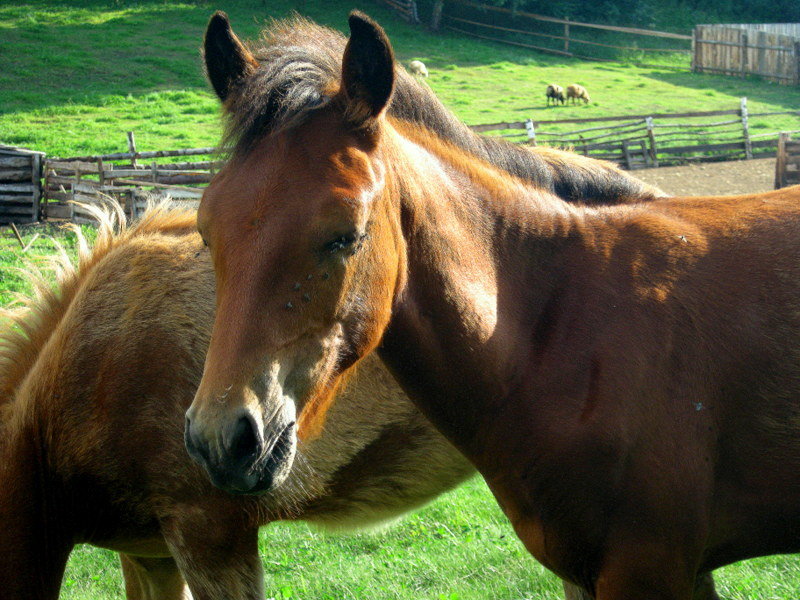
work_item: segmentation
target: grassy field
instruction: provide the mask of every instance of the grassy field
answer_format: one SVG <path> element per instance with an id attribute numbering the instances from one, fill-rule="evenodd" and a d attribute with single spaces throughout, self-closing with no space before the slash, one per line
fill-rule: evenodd
<path id="1" fill-rule="evenodd" d="M 450 108 L 469 124 L 511 120 L 601 116 L 647 112 L 677 112 L 738 107 L 738 97 L 748 96 L 751 113 L 800 108 L 800 89 L 753 80 L 640 68 L 618 63 L 598 63 L 551 56 L 447 34 L 435 36 L 398 20 L 382 6 L 368 2 L 290 2 L 285 0 L 166 3 L 160 0 L 101 2 L 97 0 L 43 1 L 18 3 L 0 2 L 0 141 L 29 147 L 59 156 L 124 151 L 126 130 L 136 131 L 139 150 L 192 147 L 213 145 L 218 140 L 218 108 L 203 78 L 198 49 L 206 21 L 214 8 L 226 9 L 241 37 L 253 39 L 270 17 L 283 18 L 296 9 L 315 20 L 341 29 L 346 27 L 346 11 L 353 6 L 366 10 L 386 26 L 400 60 L 423 59 L 431 71 L 429 83 Z M 574 81 L 587 85 L 594 101 L 586 106 L 545 108 L 544 88 L 552 81 L 566 85 Z M 768 123 L 752 119 L 753 132 L 800 128 L 800 119 L 774 118 Z"/>
<path id="2" fill-rule="evenodd" d="M 595 116 L 647 112 L 675 112 L 738 107 L 738 97 L 748 96 L 752 112 L 800 108 L 800 89 L 754 81 L 557 58 L 445 34 L 436 37 L 397 20 L 386 9 L 369 2 L 247 1 L 194 2 L 77 0 L 73 1 L 0 2 L 0 142 L 22 145 L 62 156 L 125 150 L 125 131 L 134 130 L 140 150 L 214 145 L 218 137 L 218 106 L 203 80 L 198 48 L 206 21 L 214 8 L 226 9 L 241 36 L 252 39 L 269 17 L 285 17 L 294 9 L 331 26 L 344 28 L 349 7 L 361 7 L 384 24 L 402 61 L 423 59 L 432 73 L 429 82 L 446 104 L 468 123 Z M 280 524 L 264 529 L 261 544 L 270 595 L 275 598 L 312 599 L 433 599 L 437 600 L 559 598 L 559 582 L 526 554 L 480 480 L 475 480 L 398 524 L 378 532 L 354 535 L 318 533 L 301 524 Z M 721 569 L 718 579 L 723 598 L 800 599 L 800 561 L 792 557 L 770 557 Z M 121 577 L 114 553 L 83 547 L 75 552 L 65 578 L 64 599 L 120 598 Z M 6 304 L 27 287 L 15 271 L 26 260 L 8 229 L 0 230 L 0 303 Z M 545 108 L 543 89 L 550 82 L 584 82 L 592 93 L 593 102 L 587 106 Z M 754 118 L 752 129 L 799 128 L 798 120 L 785 119 L 763 124 Z M 52 242 L 40 236 L 29 254 L 52 252 Z M 22 229 L 25 242 L 39 229 Z M 49 231 L 72 247 L 71 238 Z"/>

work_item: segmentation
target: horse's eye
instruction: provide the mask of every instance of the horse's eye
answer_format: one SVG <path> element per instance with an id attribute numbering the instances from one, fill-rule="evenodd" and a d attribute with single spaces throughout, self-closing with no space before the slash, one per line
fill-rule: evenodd
<path id="1" fill-rule="evenodd" d="M 328 254 L 333 254 L 353 247 L 356 242 L 359 238 L 354 231 L 350 233 L 340 235 L 328 242 L 324 245 L 324 249 Z"/>

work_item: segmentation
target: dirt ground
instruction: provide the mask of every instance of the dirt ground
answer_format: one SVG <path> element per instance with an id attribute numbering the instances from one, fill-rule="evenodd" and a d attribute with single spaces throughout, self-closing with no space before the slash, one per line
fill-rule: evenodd
<path id="1" fill-rule="evenodd" d="M 729 195 L 767 191 L 773 189 L 775 165 L 775 158 L 755 159 L 757 160 L 693 164 L 681 166 L 636 170 L 631 173 L 649 184 L 655 185 L 671 195 Z"/>

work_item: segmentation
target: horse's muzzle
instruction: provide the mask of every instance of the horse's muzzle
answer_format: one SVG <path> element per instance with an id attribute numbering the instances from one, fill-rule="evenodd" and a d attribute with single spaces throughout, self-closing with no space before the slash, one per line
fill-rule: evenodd
<path id="1" fill-rule="evenodd" d="M 261 436 L 258 428 L 250 415 L 246 414 L 239 417 L 229 429 L 229 433 L 221 438 L 222 442 L 212 445 L 193 423 L 191 416 L 187 412 L 184 436 L 185 445 L 190 456 L 205 468 L 213 485 L 233 494 L 256 494 L 268 492 L 278 486 L 286 477 L 290 469 L 295 454 L 296 436 L 294 422 L 270 428 Z"/>

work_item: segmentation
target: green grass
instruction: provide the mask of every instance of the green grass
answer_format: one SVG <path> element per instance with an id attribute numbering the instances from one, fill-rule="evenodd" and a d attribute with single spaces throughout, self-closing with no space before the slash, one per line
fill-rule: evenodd
<path id="1" fill-rule="evenodd" d="M 748 96 L 751 112 L 800 109 L 800 89 L 757 81 L 559 58 L 447 34 L 434 36 L 399 21 L 389 11 L 371 2 L 289 2 L 285 0 L 197 2 L 75 0 L 69 1 L 0 2 L 0 143 L 18 144 L 62 156 L 125 150 L 125 131 L 135 130 L 140 150 L 212 146 L 219 137 L 218 107 L 203 78 L 198 49 L 207 18 L 215 8 L 227 10 L 239 35 L 251 39 L 269 17 L 286 17 L 294 7 L 315 20 L 344 29 L 347 10 L 361 7 L 385 25 L 401 61 L 422 59 L 431 71 L 429 83 L 446 104 L 468 123 L 598 116 L 652 112 L 677 112 L 737 108 L 739 96 Z M 277 524 L 263 530 L 261 544 L 269 595 L 276 598 L 512 599 L 561 597 L 558 581 L 525 553 L 483 484 L 477 479 L 399 523 L 374 534 L 325 535 L 300 524 Z M 800 599 L 800 561 L 793 557 L 770 557 L 723 568 L 717 578 L 723 598 Z M 122 593 L 121 573 L 113 553 L 82 546 L 73 554 L 65 579 L 63 598 L 75 599 L 119 598 Z M 53 252 L 52 242 L 41 236 L 25 256 L 7 228 L 0 229 L 0 303 L 7 304 L 16 292 L 28 293 L 27 285 L 15 271 L 34 255 Z M 566 85 L 572 81 L 587 85 L 594 101 L 587 106 L 544 108 L 544 87 L 552 81 Z M 753 119 L 750 126 L 757 132 L 800 127 L 796 119 L 777 118 L 770 121 Z M 73 249 L 75 239 L 47 230 Z M 22 229 L 26 243 L 38 228 Z"/>
<path id="2" fill-rule="evenodd" d="M 0 306 L 9 306 L 19 295 L 28 296 L 33 292 L 22 271 L 32 268 L 47 267 L 45 257 L 56 253 L 56 242 L 67 251 L 74 261 L 77 255 L 77 241 L 75 235 L 65 231 L 59 226 L 45 224 L 19 225 L 18 227 L 23 243 L 29 247 L 25 252 L 10 228 L 5 226 L 0 231 Z M 95 228 L 84 226 L 83 231 L 86 238 L 91 241 L 95 236 Z"/>
<path id="3" fill-rule="evenodd" d="M 260 550 L 265 570 L 268 598 L 330 600 L 360 599 L 383 600 L 555 600 L 562 597 L 560 582 L 526 553 L 481 480 L 475 478 L 457 490 L 445 495 L 426 508 L 383 530 L 354 534 L 325 534 L 300 523 L 280 523 L 261 529 Z M 794 600 L 800 597 L 800 562 L 792 556 L 774 556 L 744 562 L 716 571 L 717 586 L 721 596 L 728 600 Z M 67 572 L 62 598 L 73 600 L 102 600 L 121 597 L 122 579 L 116 556 L 111 552 L 82 546 L 74 553 Z"/>
<path id="4" fill-rule="evenodd" d="M 429 84 L 450 108 L 469 124 L 513 120 L 603 116 L 632 113 L 699 111 L 738 107 L 738 97 L 748 96 L 751 113 L 800 108 L 800 89 L 755 80 L 642 68 L 619 63 L 599 63 L 563 58 L 449 34 L 434 35 L 400 21 L 382 6 L 369 2 L 289 2 L 285 0 L 168 3 L 160 0 L 101 2 L 96 0 L 44 1 L 0 4 L 0 142 L 22 145 L 60 156 L 124 151 L 126 130 L 134 130 L 140 150 L 210 146 L 219 138 L 218 107 L 203 78 L 199 50 L 203 30 L 212 9 L 226 9 L 239 35 L 253 39 L 269 17 L 286 17 L 294 8 L 318 21 L 345 29 L 347 11 L 353 7 L 363 8 L 384 24 L 402 63 L 417 58 L 425 61 L 431 73 Z M 592 104 L 545 109 L 544 89 L 549 82 L 586 84 L 592 96 Z M 771 118 L 768 130 L 797 129 L 800 120 L 788 116 Z"/>

